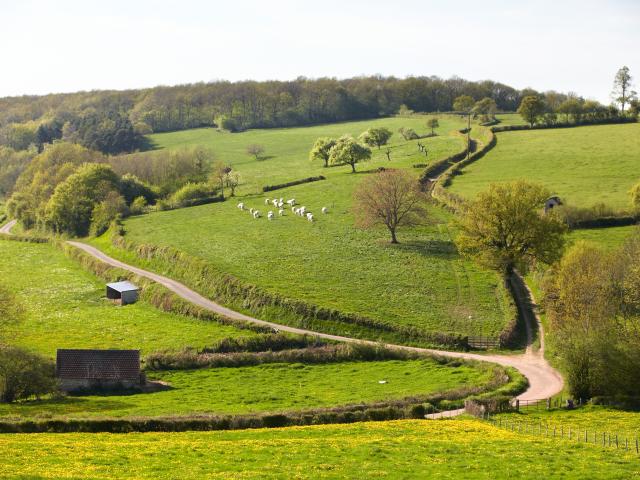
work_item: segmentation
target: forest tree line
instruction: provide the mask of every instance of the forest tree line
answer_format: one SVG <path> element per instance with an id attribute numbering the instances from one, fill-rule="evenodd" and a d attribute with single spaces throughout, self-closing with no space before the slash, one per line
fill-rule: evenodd
<path id="1" fill-rule="evenodd" d="M 499 111 L 515 111 L 524 96 L 538 93 L 530 89 L 520 90 L 495 81 L 472 82 L 460 78 L 412 77 L 402 79 L 376 76 L 340 80 L 328 78 L 314 79 L 299 78 L 293 81 L 256 81 L 204 83 L 126 91 L 99 91 L 4 98 L 0 99 L 0 143 L 15 150 L 25 150 L 32 146 L 42 151 L 43 145 L 61 138 L 107 154 L 133 151 L 141 147 L 143 136 L 150 133 L 180 130 L 199 127 L 217 126 L 233 131 L 240 131 L 249 128 L 285 127 L 372 118 L 394 114 L 404 105 L 411 110 L 419 112 L 436 112 L 453 111 L 456 97 L 467 95 L 477 101 L 486 98 L 492 99 Z M 564 101 L 568 95 L 548 91 L 549 99 Z"/>

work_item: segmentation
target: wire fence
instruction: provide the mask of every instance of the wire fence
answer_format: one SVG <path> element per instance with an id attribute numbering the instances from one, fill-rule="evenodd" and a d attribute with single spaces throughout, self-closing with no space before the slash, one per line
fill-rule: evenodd
<path id="1" fill-rule="evenodd" d="M 551 423 L 540 420 L 536 422 L 529 422 L 518 419 L 504 418 L 500 416 L 493 416 L 486 412 L 481 418 L 498 427 L 514 432 L 576 442 L 609 448 L 621 449 L 627 452 L 634 452 L 640 456 L 640 447 L 638 435 L 632 436 L 594 429 L 582 428 L 576 428 L 566 425 L 555 425 Z"/>

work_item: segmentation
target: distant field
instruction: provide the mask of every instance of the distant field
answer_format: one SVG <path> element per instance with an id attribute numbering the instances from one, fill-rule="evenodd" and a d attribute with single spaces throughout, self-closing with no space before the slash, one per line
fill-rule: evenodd
<path id="1" fill-rule="evenodd" d="M 476 479 L 555 478 L 622 479 L 634 478 L 638 473 L 638 456 L 599 448 L 508 432 L 477 420 L 431 421 L 416 420 L 302 427 L 280 429 L 216 432 L 104 434 L 62 434 L 0 435 L 0 468 L 4 478 L 105 478 L 174 479 L 177 471 L 182 478 L 264 478 L 268 479 L 303 478 L 359 479 L 366 478 L 472 478 Z"/>
<path id="2" fill-rule="evenodd" d="M 425 117 L 410 117 L 303 128 L 253 131 L 237 134 L 219 133 L 211 129 L 155 135 L 156 144 L 168 147 L 209 142 L 219 156 L 237 166 L 242 176 L 256 186 L 323 173 L 327 180 L 276 191 L 265 195 L 246 195 L 224 203 L 158 213 L 129 219 L 125 223 L 128 238 L 137 242 L 174 247 L 212 263 L 219 269 L 269 291 L 322 306 L 432 332 L 448 332 L 475 335 L 497 335 L 505 325 L 504 297 L 498 276 L 462 259 L 456 252 L 448 225 L 451 215 L 436 207 L 431 207 L 424 225 L 399 231 L 400 246 L 389 246 L 387 232 L 382 228 L 365 231 L 354 228 L 354 213 L 351 208 L 353 190 L 367 174 L 351 174 L 349 167 L 324 168 L 311 164 L 307 157 L 311 143 L 318 136 L 362 131 L 371 126 L 386 126 L 395 132 L 399 126 L 412 126 L 424 134 Z M 392 146 L 392 162 L 387 160 L 383 150 L 374 149 L 374 160 L 358 167 L 360 171 L 385 166 L 408 168 L 418 176 L 422 169 L 410 166 L 426 161 L 413 142 L 403 142 L 396 133 Z M 271 222 L 263 218 L 257 221 L 235 207 L 238 201 L 260 210 L 264 216 L 271 207 L 264 206 L 264 198 L 292 198 L 315 213 L 316 221 L 312 224 L 288 211 Z M 461 137 L 446 133 L 462 126 L 456 117 L 443 117 L 438 136 L 422 140 L 429 152 L 427 163 L 459 151 L 463 145 Z M 250 160 L 243 152 L 244 145 L 261 141 L 275 157 L 264 161 Z M 100 239 L 94 243 L 109 250 L 108 240 Z M 329 215 L 320 214 L 321 207 L 329 207 Z M 122 252 L 110 248 L 109 252 L 117 256 Z"/>
<path id="3" fill-rule="evenodd" d="M 520 114 L 516 113 L 504 113 L 500 114 L 497 114 L 496 117 L 500 121 L 499 126 L 516 125 L 526 125 L 527 123 Z"/>
<path id="4" fill-rule="evenodd" d="M 483 158 L 464 169 L 461 176 L 456 177 L 451 187 L 452 192 L 471 198 L 486 188 L 490 183 L 521 179 L 542 183 L 572 206 L 587 207 L 600 202 L 617 209 L 626 209 L 630 207 L 629 189 L 640 180 L 640 124 L 626 124 L 498 133 L 498 145 Z"/>
<path id="5" fill-rule="evenodd" d="M 638 227 L 634 226 L 627 226 L 623 227 L 618 227 L 574 230 L 568 235 L 569 243 L 578 240 L 584 240 L 596 243 L 608 249 L 614 249 L 621 245 L 632 235 L 638 232 Z"/>
<path id="6" fill-rule="evenodd" d="M 437 160 L 443 151 L 457 150 L 463 147 L 462 139 L 448 136 L 449 131 L 465 127 L 457 116 L 440 115 L 440 127 L 435 131 L 441 136 L 429 139 L 430 152 L 427 157 L 417 150 L 416 141 L 406 142 L 397 131 L 401 127 L 413 128 L 418 134 L 423 135 L 430 132 L 425 125 L 428 116 L 417 115 L 410 117 L 377 119 L 306 127 L 250 130 L 242 133 L 217 132 L 213 127 L 150 135 L 149 139 L 154 148 L 176 149 L 198 145 L 210 148 L 214 153 L 215 157 L 234 167 L 241 175 L 241 193 L 261 191 L 261 187 L 267 184 L 274 184 L 311 176 L 324 175 L 340 175 L 351 171 L 349 166 L 323 168 L 321 162 L 309 161 L 309 152 L 317 137 L 338 137 L 344 134 L 358 135 L 371 127 L 385 127 L 393 132 L 391 162 L 387 161 L 383 150 L 374 149 L 374 159 L 357 167 L 362 170 L 383 166 L 408 167 L 416 163 L 427 163 Z M 265 147 L 265 159 L 257 161 L 245 151 L 249 144 L 259 144 Z"/>
<path id="7" fill-rule="evenodd" d="M 34 244 L 0 240 L 0 282 L 15 294 L 25 308 L 26 319 L 8 332 L 8 343 L 20 345 L 51 357 L 55 356 L 56 348 L 128 348 L 141 349 L 143 353 L 164 349 L 178 350 L 187 346 L 202 347 L 224 337 L 256 335 L 249 331 L 163 312 L 150 305 L 141 302 L 123 307 L 118 307 L 105 299 L 104 283 L 86 271 L 78 264 L 50 245 Z"/>
<path id="8" fill-rule="evenodd" d="M 492 379 L 491 368 L 487 366 L 472 367 L 467 365 L 456 367 L 439 364 L 432 360 L 398 361 L 386 361 L 319 364 L 266 364 L 257 366 L 162 372 L 148 372 L 148 378 L 168 382 L 173 389 L 154 393 L 123 396 L 96 396 L 68 397 L 61 400 L 37 401 L 11 405 L 0 404 L 0 418 L 39 417 L 63 416 L 69 418 L 93 417 L 162 416 L 197 414 L 231 414 L 261 412 L 270 412 L 336 406 L 366 402 L 384 401 L 453 390 L 460 387 L 484 386 Z M 379 384 L 382 379 L 388 383 Z"/>

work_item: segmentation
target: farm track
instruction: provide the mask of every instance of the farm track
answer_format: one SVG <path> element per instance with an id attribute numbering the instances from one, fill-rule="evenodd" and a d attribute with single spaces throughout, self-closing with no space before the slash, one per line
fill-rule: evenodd
<path id="1" fill-rule="evenodd" d="M 485 355 L 474 353 L 430 349 L 392 344 L 384 344 L 389 348 L 440 355 L 446 357 L 488 362 L 514 368 L 527 378 L 529 385 L 526 391 L 516 397 L 521 400 L 536 400 L 548 398 L 560 392 L 564 385 L 561 375 L 545 361 L 543 334 L 539 320 L 532 307 L 532 297 L 523 280 L 518 276 L 515 290 L 520 311 L 525 321 L 527 336 L 527 347 L 524 354 L 512 355 L 489 354 Z M 77 241 L 66 242 L 108 265 L 125 270 L 159 283 L 184 299 L 223 316 L 273 328 L 280 331 L 303 335 L 310 335 L 329 340 L 350 343 L 363 343 L 377 345 L 377 342 L 330 334 L 283 325 L 258 319 L 227 308 L 202 296 L 185 285 L 167 277 L 130 265 L 108 256 L 93 246 Z M 11 230 L 16 223 L 14 219 L 0 228 L 0 234 L 11 235 Z M 540 347 L 537 351 L 533 349 L 534 329 L 537 325 L 540 337 Z M 447 412 L 447 416 L 454 415 L 462 411 Z M 436 414 L 430 418 L 438 418 Z"/>
<path id="2" fill-rule="evenodd" d="M 451 358 L 456 358 L 495 363 L 503 366 L 515 368 L 527 378 L 529 383 L 528 389 L 516 398 L 523 400 L 536 400 L 551 397 L 563 389 L 563 380 L 560 374 L 548 364 L 544 357 L 542 348 L 536 351 L 531 348 L 533 341 L 533 326 L 538 320 L 535 314 L 530 308 L 525 308 L 524 314 L 527 325 L 528 346 L 526 352 L 518 355 L 480 354 L 464 352 L 446 351 L 392 344 L 384 344 L 390 348 L 433 354 Z M 280 331 L 303 335 L 310 335 L 329 340 L 351 343 L 379 344 L 377 342 L 330 334 L 283 325 L 258 319 L 227 308 L 202 296 L 181 283 L 167 277 L 130 265 L 108 256 L 93 246 L 78 241 L 67 241 L 71 245 L 80 249 L 97 259 L 111 266 L 125 270 L 159 283 L 189 302 L 226 317 L 273 328 Z M 527 305 L 527 300 L 521 297 L 519 303 Z M 526 291 L 520 290 L 518 296 L 526 295 Z"/>

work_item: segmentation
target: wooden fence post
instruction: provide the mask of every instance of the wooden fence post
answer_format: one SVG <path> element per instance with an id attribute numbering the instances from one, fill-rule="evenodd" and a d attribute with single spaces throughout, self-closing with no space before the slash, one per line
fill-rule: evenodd
<path id="1" fill-rule="evenodd" d="M 516 399 L 515 406 L 516 412 L 519 412 L 520 402 L 520 400 L 518 399 Z"/>

